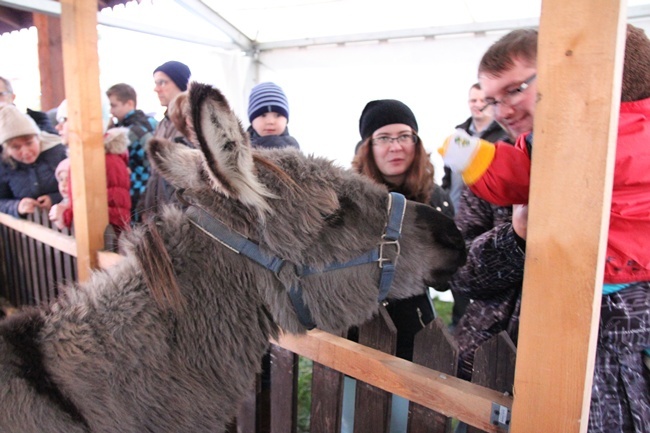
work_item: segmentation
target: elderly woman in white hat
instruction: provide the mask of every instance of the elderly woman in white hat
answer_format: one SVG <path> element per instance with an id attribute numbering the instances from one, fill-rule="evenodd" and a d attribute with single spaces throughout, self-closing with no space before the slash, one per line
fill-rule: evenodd
<path id="1" fill-rule="evenodd" d="M 66 158 L 66 150 L 58 136 L 40 131 L 35 122 L 27 115 L 21 112 L 13 105 L 0 106 L 0 144 L 2 144 L 2 160 L 0 164 L 0 211 L 17 217 L 32 213 L 37 208 L 48 210 L 54 203 L 58 203 L 62 199 L 54 173 L 59 162 Z"/>

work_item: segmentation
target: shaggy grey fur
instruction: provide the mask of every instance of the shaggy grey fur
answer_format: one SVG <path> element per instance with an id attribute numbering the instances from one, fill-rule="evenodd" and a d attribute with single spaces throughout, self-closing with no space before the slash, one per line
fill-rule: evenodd
<path id="1" fill-rule="evenodd" d="M 260 368 L 260 358 L 280 329 L 294 333 L 304 332 L 289 301 L 286 289 L 297 279 L 293 266 L 284 266 L 278 277 L 250 260 L 231 251 L 189 223 L 180 206 L 169 206 L 145 226 L 125 235 L 126 258 L 110 270 L 97 272 L 84 284 L 67 287 L 57 301 L 48 307 L 13 316 L 0 324 L 0 431 L 4 433 L 149 432 L 220 432 L 234 416 L 238 406 Z M 200 150 L 160 140 L 150 142 L 150 159 L 171 184 L 185 190 L 184 197 L 208 211 L 231 228 L 257 242 L 264 251 L 294 263 L 320 268 L 334 262 L 346 262 L 378 245 L 387 219 L 387 190 L 322 158 L 305 156 L 295 149 L 251 151 L 246 135 L 220 92 L 208 86 L 194 83 L 172 109 Z M 426 206 L 409 202 L 406 209 L 399 261 L 390 297 L 401 298 L 421 293 L 425 285 L 441 284 L 465 261 L 464 243 L 452 220 Z M 337 332 L 366 321 L 377 311 L 379 269 L 375 263 L 309 276 L 301 280 L 305 300 L 319 329 Z"/>

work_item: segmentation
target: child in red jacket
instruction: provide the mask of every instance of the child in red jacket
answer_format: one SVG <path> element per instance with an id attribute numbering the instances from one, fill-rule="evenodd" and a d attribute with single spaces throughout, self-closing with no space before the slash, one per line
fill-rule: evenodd
<path id="1" fill-rule="evenodd" d="M 128 166 L 128 155 L 127 150 L 129 142 L 127 128 L 113 128 L 104 133 L 104 144 L 106 152 L 106 170 L 109 222 L 114 229 L 117 236 L 130 225 L 131 218 L 130 177 Z M 68 173 L 68 201 L 52 207 L 49 214 L 50 220 L 58 227 L 71 227 L 73 219 L 72 194 L 71 177 Z M 64 100 L 57 112 L 58 123 L 56 127 L 64 144 L 68 144 L 67 108 Z"/>

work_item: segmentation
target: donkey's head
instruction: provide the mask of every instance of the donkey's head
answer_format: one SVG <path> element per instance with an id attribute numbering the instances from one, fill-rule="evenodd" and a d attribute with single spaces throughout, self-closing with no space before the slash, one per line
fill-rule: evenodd
<path id="1" fill-rule="evenodd" d="M 367 320 L 377 309 L 381 280 L 391 283 L 388 298 L 403 298 L 423 293 L 426 286 L 441 287 L 465 260 L 465 250 L 462 238 L 453 221 L 427 206 L 408 201 L 400 208 L 400 197 L 391 197 L 385 188 L 362 176 L 341 168 L 322 158 L 307 156 L 294 149 L 252 150 L 247 136 L 219 90 L 206 85 L 193 82 L 187 94 L 176 100 L 170 110 L 178 125 L 196 145 L 196 149 L 161 140 L 152 140 L 149 151 L 153 164 L 171 184 L 183 191 L 183 197 L 192 205 L 186 214 L 205 236 L 220 237 L 214 232 L 225 228 L 239 243 L 230 249 L 259 249 L 251 259 L 261 264 L 260 273 L 275 274 L 275 287 L 259 284 L 257 290 L 277 323 L 287 331 L 303 331 L 288 293 L 298 294 L 298 304 L 303 303 L 315 325 L 326 330 L 340 330 Z M 398 231 L 398 242 L 390 242 Z"/>

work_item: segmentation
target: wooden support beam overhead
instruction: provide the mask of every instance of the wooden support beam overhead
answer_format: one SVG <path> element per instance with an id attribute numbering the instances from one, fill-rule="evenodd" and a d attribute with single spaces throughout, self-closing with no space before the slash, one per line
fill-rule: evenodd
<path id="1" fill-rule="evenodd" d="M 78 278 L 82 282 L 89 278 L 91 270 L 97 267 L 97 251 L 103 249 L 103 234 L 108 222 L 107 198 L 101 98 L 99 79 L 99 64 L 97 48 L 97 0 L 61 0 L 61 20 L 66 96 L 68 106 L 69 140 L 71 167 L 75 235 L 77 242 Z"/>
<path id="2" fill-rule="evenodd" d="M 625 34 L 625 0 L 543 0 L 538 49 L 538 100 L 535 116 L 527 254 L 516 370 L 511 433 L 586 432 L 587 428 L 600 308 L 613 175 Z"/>

